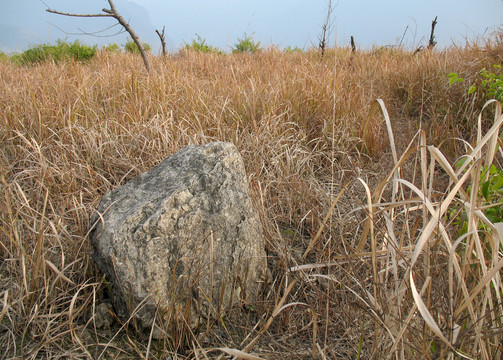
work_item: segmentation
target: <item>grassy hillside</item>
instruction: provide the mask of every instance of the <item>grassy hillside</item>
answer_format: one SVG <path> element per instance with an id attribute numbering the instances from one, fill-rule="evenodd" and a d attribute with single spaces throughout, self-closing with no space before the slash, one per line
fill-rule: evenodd
<path id="1" fill-rule="evenodd" d="M 138 55 L 102 52 L 87 63 L 72 62 L 46 63 L 24 67 L 0 60 L 0 164 L 1 168 L 0 227 L 0 347 L 7 358 L 85 358 L 122 359 L 213 358 L 235 349 L 264 358 L 440 358 L 465 356 L 484 359 L 502 359 L 502 286 L 503 230 L 497 210 L 503 205 L 498 183 L 503 165 L 501 146 L 501 106 L 491 102 L 477 121 L 487 97 L 479 70 L 503 63 L 503 43 L 497 39 L 482 46 L 468 44 L 465 48 L 411 53 L 403 50 L 383 48 L 352 54 L 349 49 L 330 50 L 323 59 L 317 52 L 285 53 L 271 48 L 254 54 L 226 55 L 183 51 L 166 59 L 152 58 L 154 72 L 147 75 Z M 191 333 L 180 320 L 167 323 L 163 340 L 152 340 L 117 321 L 102 329 L 97 309 L 107 301 L 106 283 L 91 262 L 87 234 L 90 217 L 104 193 L 147 170 L 186 145 L 204 143 L 216 140 L 233 142 L 242 154 L 249 179 L 250 191 L 264 228 L 272 277 L 260 301 Z M 466 80 L 450 86 L 447 74 L 456 72 Z M 387 126 L 378 98 L 383 100 L 389 114 Z M 453 165 L 466 154 L 472 155 L 462 166 Z M 478 91 L 468 94 L 469 86 L 478 85 Z"/>

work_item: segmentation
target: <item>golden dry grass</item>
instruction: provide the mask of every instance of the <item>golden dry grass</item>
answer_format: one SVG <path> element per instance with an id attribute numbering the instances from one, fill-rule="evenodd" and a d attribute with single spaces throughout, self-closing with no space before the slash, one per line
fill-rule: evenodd
<path id="1" fill-rule="evenodd" d="M 401 49 L 377 49 L 353 55 L 348 49 L 331 50 L 322 60 L 316 52 L 288 54 L 272 49 L 253 55 L 224 55 L 181 52 L 168 59 L 152 59 L 154 72 L 148 75 L 135 55 L 102 53 L 90 63 L 48 63 L 26 68 L 0 61 L 0 162 L 1 166 L 0 233 L 0 342 L 6 358 L 211 358 L 222 356 L 277 358 L 438 358 L 466 356 L 485 359 L 502 358 L 501 249 L 497 226 L 484 219 L 479 198 L 466 192 L 470 182 L 476 189 L 481 167 L 493 163 L 502 168 L 501 146 L 495 153 L 501 122 L 497 106 L 489 105 L 481 121 L 479 137 L 477 117 L 485 102 L 482 94 L 466 95 L 467 87 L 480 81 L 478 71 L 503 61 L 503 48 L 498 41 L 480 46 L 469 44 L 465 48 L 423 52 L 414 56 Z M 265 230 L 273 277 L 260 302 L 247 309 L 241 309 L 193 334 L 175 320 L 166 327 L 171 331 L 161 342 L 117 324 L 106 330 L 96 328 L 96 309 L 106 298 L 106 284 L 90 262 L 87 234 L 90 216 L 104 193 L 153 166 L 186 145 L 216 140 L 234 142 L 242 154 L 249 178 L 250 191 Z M 469 234 L 459 240 L 452 212 L 461 217 L 463 207 L 471 220 Z M 465 169 L 451 169 L 450 164 L 465 153 L 473 156 Z M 468 81 L 449 88 L 446 73 L 457 72 Z M 382 98 L 390 114 L 387 126 L 376 98 Z M 486 223 L 486 231 L 476 232 L 481 221 Z"/>

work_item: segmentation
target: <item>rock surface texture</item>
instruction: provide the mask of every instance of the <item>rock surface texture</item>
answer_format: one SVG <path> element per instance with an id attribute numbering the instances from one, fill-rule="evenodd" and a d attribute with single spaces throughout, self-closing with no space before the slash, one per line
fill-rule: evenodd
<path id="1" fill-rule="evenodd" d="M 196 326 L 205 318 L 219 313 L 234 305 L 253 300 L 267 271 L 264 239 L 260 222 L 248 194 L 248 187 L 243 162 L 235 146 L 229 143 L 216 142 L 200 146 L 188 146 L 162 162 L 151 170 L 136 177 L 123 186 L 106 193 L 91 220 L 90 240 L 93 247 L 93 260 L 105 275 L 110 285 L 112 301 L 119 316 L 124 320 L 131 319 L 142 328 L 150 328 L 157 309 L 156 319 L 171 318 L 174 310 L 192 326 Z"/>

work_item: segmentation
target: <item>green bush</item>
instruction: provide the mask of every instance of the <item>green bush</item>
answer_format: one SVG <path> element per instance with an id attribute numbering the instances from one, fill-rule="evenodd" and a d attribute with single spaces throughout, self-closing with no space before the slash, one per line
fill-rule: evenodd
<path id="1" fill-rule="evenodd" d="M 116 44 L 117 43 L 113 43 L 102 47 L 102 49 L 108 52 L 121 52 L 121 48 L 120 45 Z"/>
<path id="2" fill-rule="evenodd" d="M 206 40 L 202 38 L 201 39 L 201 35 L 195 34 L 197 36 L 197 40 L 193 38 L 191 44 L 185 44 L 185 49 L 189 50 L 193 50 L 199 52 L 208 53 L 213 52 L 217 53 L 221 53 L 222 52 L 218 49 L 210 45 L 206 44 Z"/>
<path id="3" fill-rule="evenodd" d="M 479 198 L 483 200 L 480 208 L 482 209 L 485 216 L 493 223 L 503 222 L 503 206 L 501 205 L 503 202 L 503 170 L 491 164 L 490 168 L 482 167 L 480 177 L 479 189 L 477 189 Z M 460 217 L 455 222 L 459 229 L 459 237 L 468 231 L 468 224 L 467 222 L 468 216 L 466 212 L 462 212 Z M 466 159 L 462 159 L 456 164 L 458 167 L 462 166 Z M 479 229 L 486 229 L 485 225 L 479 223 Z M 468 189 L 468 194 L 473 190 L 470 186 Z"/>
<path id="4" fill-rule="evenodd" d="M 9 58 L 4 52 L 0 51 L 0 61 L 2 62 L 8 60 Z"/>
<path id="5" fill-rule="evenodd" d="M 56 45 L 44 44 L 34 46 L 20 54 L 15 55 L 11 57 L 13 61 L 18 62 L 24 65 L 29 64 L 33 64 L 48 61 L 67 61 L 69 60 L 86 61 L 95 56 L 96 52 L 96 46 L 90 46 L 82 44 L 77 40 L 71 44 L 61 40 L 58 40 Z"/>
<path id="6" fill-rule="evenodd" d="M 485 69 L 481 70 L 481 74 L 484 78 L 481 84 L 483 88 L 487 90 L 487 94 L 488 96 L 497 100 L 501 100 L 503 93 L 503 75 L 501 72 L 501 65 L 493 65 L 493 66 L 499 74 L 489 72 Z"/>
<path id="7" fill-rule="evenodd" d="M 260 42 L 256 42 L 253 38 L 253 33 L 252 35 L 248 35 L 245 33 L 243 38 L 239 39 L 238 37 L 238 41 L 234 46 L 232 53 L 254 53 L 260 50 Z"/>
<path id="8" fill-rule="evenodd" d="M 288 46 L 284 48 L 284 52 L 287 53 L 302 53 L 303 51 L 304 50 L 296 46 L 294 47 Z"/>
<path id="9" fill-rule="evenodd" d="M 130 40 L 129 38 L 124 46 L 125 51 L 128 53 L 135 53 L 139 54 L 140 52 L 138 47 L 134 41 L 130 38 Z M 149 52 L 151 51 L 151 47 L 150 44 L 146 43 L 142 43 L 145 51 Z"/>
<path id="10" fill-rule="evenodd" d="M 497 70 L 495 70 L 498 74 L 482 69 L 480 72 L 483 78 L 481 82 L 481 86 L 484 90 L 485 96 L 491 99 L 502 100 L 503 98 L 503 75 L 501 72 L 501 65 L 492 65 Z M 446 76 L 448 76 L 450 85 L 460 82 L 464 82 L 464 78 L 459 77 L 458 73 L 450 73 Z M 476 91 L 477 91 L 477 86 L 473 85 L 468 88 L 468 95 Z"/>

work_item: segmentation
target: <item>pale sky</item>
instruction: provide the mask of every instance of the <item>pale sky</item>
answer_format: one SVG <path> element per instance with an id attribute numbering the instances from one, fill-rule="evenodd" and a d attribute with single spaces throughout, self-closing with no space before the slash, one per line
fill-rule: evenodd
<path id="1" fill-rule="evenodd" d="M 246 33 L 251 35 L 264 46 L 273 44 L 283 48 L 287 46 L 306 48 L 318 45 L 318 37 L 326 12 L 328 0 L 114 0 L 116 7 L 138 32 L 142 40 L 150 43 L 155 54 L 161 45 L 154 30 L 166 26 L 169 50 L 174 51 L 200 35 L 209 44 L 227 51 Z M 503 0 L 333 0 L 334 10 L 334 29 L 331 44 L 348 45 L 350 36 L 354 36 L 357 46 L 362 47 L 393 45 L 399 44 L 404 34 L 403 44 L 412 48 L 427 43 L 433 19 L 437 16 L 438 22 L 435 33 L 439 46 L 448 46 L 454 43 L 462 45 L 465 39 L 473 40 L 487 35 L 503 25 Z M 89 36 L 74 36 L 65 33 L 94 32 L 114 24 L 114 19 L 92 19 L 70 18 L 46 13 L 44 4 L 39 0 L 0 0 L 0 51 L 8 52 L 26 50 L 30 44 L 53 42 L 58 38 L 70 41 L 77 39 L 87 44 L 125 43 L 127 33 L 116 37 L 101 38 Z M 61 11 L 87 13 L 100 13 L 103 7 L 108 7 L 108 2 L 103 0 L 43 0 L 48 6 Z M 117 26 L 106 33 L 111 34 L 118 30 Z"/>

